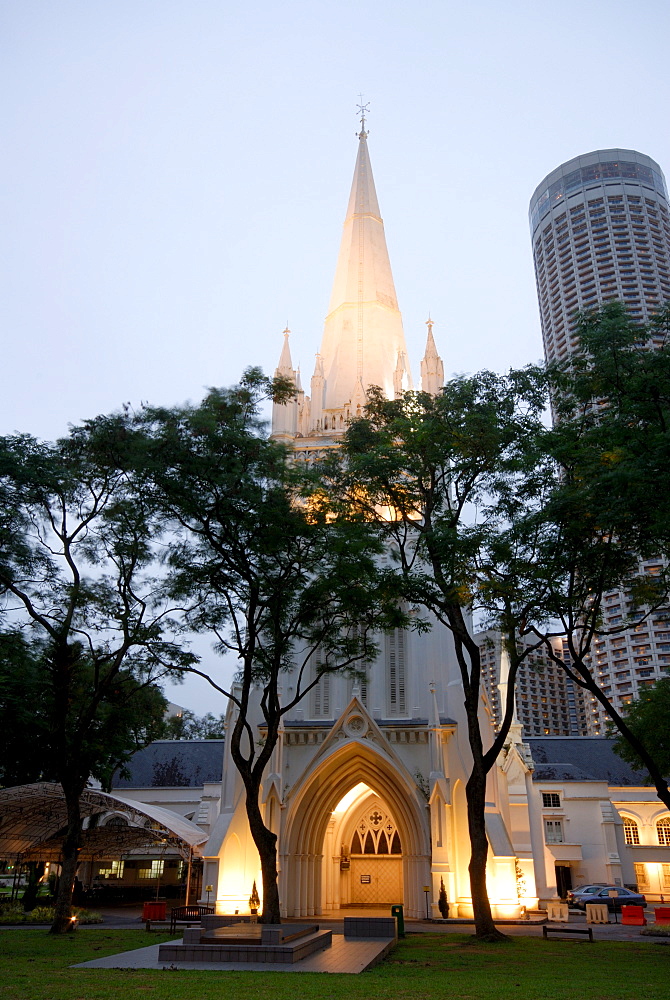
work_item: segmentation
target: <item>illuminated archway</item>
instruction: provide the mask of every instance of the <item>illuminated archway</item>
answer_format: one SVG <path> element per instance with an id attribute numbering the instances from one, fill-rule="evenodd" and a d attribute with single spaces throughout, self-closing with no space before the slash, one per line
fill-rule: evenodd
<path id="1" fill-rule="evenodd" d="M 348 792 L 362 783 L 385 804 L 396 825 L 402 849 L 402 879 L 407 916 L 422 916 L 424 906 L 423 887 L 430 879 L 430 838 L 427 806 L 411 777 L 401 765 L 396 765 L 371 743 L 349 740 L 325 757 L 290 793 L 283 838 L 281 895 L 286 916 L 312 916 L 323 912 L 326 895 L 324 880 L 324 844 L 333 812 Z"/>

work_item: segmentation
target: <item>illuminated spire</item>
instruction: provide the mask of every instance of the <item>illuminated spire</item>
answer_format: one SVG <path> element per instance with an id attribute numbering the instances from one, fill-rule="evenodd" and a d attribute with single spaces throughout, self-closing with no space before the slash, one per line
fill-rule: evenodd
<path id="1" fill-rule="evenodd" d="M 360 104 L 361 129 L 358 134 L 359 146 L 328 314 L 325 323 L 321 349 L 326 382 L 325 409 L 340 408 L 353 401 L 357 386 L 379 385 L 389 399 L 395 396 L 394 375 L 399 354 L 407 355 L 407 351 L 369 157 L 365 124 L 368 105 Z"/>

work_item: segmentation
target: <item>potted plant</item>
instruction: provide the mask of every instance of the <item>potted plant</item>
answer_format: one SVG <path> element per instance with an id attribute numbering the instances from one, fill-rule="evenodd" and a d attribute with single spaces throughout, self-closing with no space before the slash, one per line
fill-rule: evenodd
<path id="1" fill-rule="evenodd" d="M 447 919 L 449 915 L 449 905 L 447 897 L 446 890 L 443 879 L 441 877 L 440 884 L 440 888 L 438 900 L 438 907 L 443 919 Z"/>
<path id="2" fill-rule="evenodd" d="M 260 898 L 258 893 L 256 883 L 254 879 L 251 896 L 250 894 L 249 901 L 250 912 L 252 916 L 257 916 L 260 903 Z"/>

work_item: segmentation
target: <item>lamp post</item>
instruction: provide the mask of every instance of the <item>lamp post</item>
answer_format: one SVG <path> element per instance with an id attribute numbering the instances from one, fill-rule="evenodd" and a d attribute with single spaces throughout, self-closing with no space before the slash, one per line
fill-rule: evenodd
<path id="1" fill-rule="evenodd" d="M 425 894 L 426 906 L 426 920 L 429 920 L 429 894 L 431 890 L 430 885 L 424 885 L 423 890 Z"/>

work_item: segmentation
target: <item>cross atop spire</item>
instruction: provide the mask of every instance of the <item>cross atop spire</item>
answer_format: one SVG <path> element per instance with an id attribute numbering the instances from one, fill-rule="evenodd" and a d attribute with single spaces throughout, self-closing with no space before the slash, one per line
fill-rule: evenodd
<path id="1" fill-rule="evenodd" d="M 360 117 L 361 130 L 358 134 L 359 139 L 366 138 L 369 133 L 365 128 L 366 120 L 366 113 L 369 112 L 369 102 L 363 104 L 363 94 L 358 94 L 360 102 L 357 106 L 357 110 Z"/>
<path id="2" fill-rule="evenodd" d="M 371 385 L 379 386 L 388 400 L 396 397 L 394 373 L 399 352 L 406 358 L 407 351 L 370 161 L 365 124 L 367 105 L 360 103 L 361 130 L 350 196 L 346 214 L 335 277 L 321 347 L 326 385 L 324 410 L 341 409 L 360 395 L 365 402 L 365 394 Z M 403 368 L 409 383 L 409 368 Z"/>

